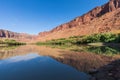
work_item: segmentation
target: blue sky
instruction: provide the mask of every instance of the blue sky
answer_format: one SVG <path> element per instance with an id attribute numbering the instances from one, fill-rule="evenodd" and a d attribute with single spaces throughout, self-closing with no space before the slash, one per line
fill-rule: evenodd
<path id="1" fill-rule="evenodd" d="M 38 34 L 39 32 L 51 30 L 53 28 L 63 23 L 65 23 L 73 19 L 78 16 L 80 16 L 85 13 L 97 6 L 103 5 L 105 3 L 109 1 L 107 0 L 0 0 L 0 29 L 5 29 L 16 32 L 23 32 L 31 34 Z"/>

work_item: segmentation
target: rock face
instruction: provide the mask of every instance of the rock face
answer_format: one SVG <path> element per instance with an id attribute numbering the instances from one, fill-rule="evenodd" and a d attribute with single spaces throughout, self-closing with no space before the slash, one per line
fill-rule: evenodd
<path id="1" fill-rule="evenodd" d="M 35 40 L 36 36 L 27 34 L 25 33 L 19 33 L 13 32 L 6 30 L 4 30 L 0 29 L 0 38 L 7 38 L 14 39 L 18 41 L 25 42 L 32 41 L 34 37 Z"/>
<path id="2" fill-rule="evenodd" d="M 120 30 L 120 22 L 119 24 L 120 20 L 120 0 L 110 0 L 109 2 L 99 7 L 97 7 L 85 14 L 79 17 L 78 17 L 71 21 L 67 23 L 61 25 L 57 27 L 52 30 L 47 32 L 43 32 L 39 33 L 39 40 L 43 41 L 53 39 L 64 38 L 72 36 L 84 35 L 96 33 L 107 32 L 109 31 Z"/>
<path id="3" fill-rule="evenodd" d="M 5 38 L 15 38 L 19 37 L 20 34 L 18 33 L 13 32 L 5 30 L 0 29 L 0 37 Z"/>

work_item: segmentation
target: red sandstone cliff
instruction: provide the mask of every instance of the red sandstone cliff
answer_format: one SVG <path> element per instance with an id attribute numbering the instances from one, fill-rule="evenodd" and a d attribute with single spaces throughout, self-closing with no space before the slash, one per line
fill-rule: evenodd
<path id="1" fill-rule="evenodd" d="M 72 36 L 83 35 L 91 34 L 96 33 L 107 32 L 109 31 L 120 30 L 120 0 L 110 0 L 109 2 L 104 5 L 103 5 L 99 7 L 97 7 L 85 14 L 79 17 L 78 17 L 71 21 L 67 23 L 61 25 L 57 27 L 52 30 L 47 32 L 43 32 L 39 33 L 39 40 L 43 41 L 53 39 L 64 38 Z"/>

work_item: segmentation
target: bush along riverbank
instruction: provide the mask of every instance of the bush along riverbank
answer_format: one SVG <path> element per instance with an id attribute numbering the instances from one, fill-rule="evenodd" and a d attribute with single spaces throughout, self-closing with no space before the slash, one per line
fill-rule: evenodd
<path id="1" fill-rule="evenodd" d="M 21 45 L 25 45 L 27 43 L 17 42 L 16 40 L 10 39 L 0 39 L 0 46 L 8 46 Z"/>
<path id="2" fill-rule="evenodd" d="M 75 36 L 67 38 L 55 39 L 44 42 L 39 42 L 35 44 L 39 45 L 43 45 L 48 46 L 54 48 L 68 49 L 73 51 L 82 52 L 80 51 L 95 53 L 95 54 L 99 54 L 103 55 L 112 56 L 120 53 L 120 46 L 119 41 L 120 43 L 120 34 L 104 33 L 100 33 L 102 34 L 95 34 L 84 36 Z"/>

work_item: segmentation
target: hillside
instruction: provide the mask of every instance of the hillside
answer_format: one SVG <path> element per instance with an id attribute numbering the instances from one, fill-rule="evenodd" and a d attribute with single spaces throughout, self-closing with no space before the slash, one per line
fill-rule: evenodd
<path id="1" fill-rule="evenodd" d="M 87 13 L 81 16 L 76 18 L 73 20 L 69 22 L 56 27 L 53 29 L 49 31 L 41 32 L 37 35 L 31 35 L 24 33 L 19 33 L 6 30 L 4 30 L 0 29 L 0 38 L 9 38 L 14 39 L 18 41 L 25 42 L 31 42 L 44 41 L 53 39 L 66 38 L 73 36 L 77 36 L 88 35 L 96 33 L 100 33 L 109 32 L 120 33 L 120 0 L 110 0 L 109 2 L 101 6 L 99 6 L 95 8 Z"/>
<path id="2" fill-rule="evenodd" d="M 85 14 L 79 17 L 78 17 L 71 21 L 67 23 L 61 25 L 51 30 L 52 31 L 40 32 L 39 35 L 38 40 L 42 41 L 61 38 L 66 38 L 72 36 L 78 36 L 92 34 L 96 33 L 111 32 L 109 31 L 115 32 L 119 30 L 120 30 L 120 0 L 110 0 L 109 2 L 101 6 L 97 7 Z"/>
<path id="3" fill-rule="evenodd" d="M 19 33 L 6 30 L 0 29 L 0 38 L 7 38 L 16 40 L 22 42 L 32 42 L 34 38 L 35 40 L 36 38 L 36 36 L 35 35 L 31 35 L 24 33 Z"/>

